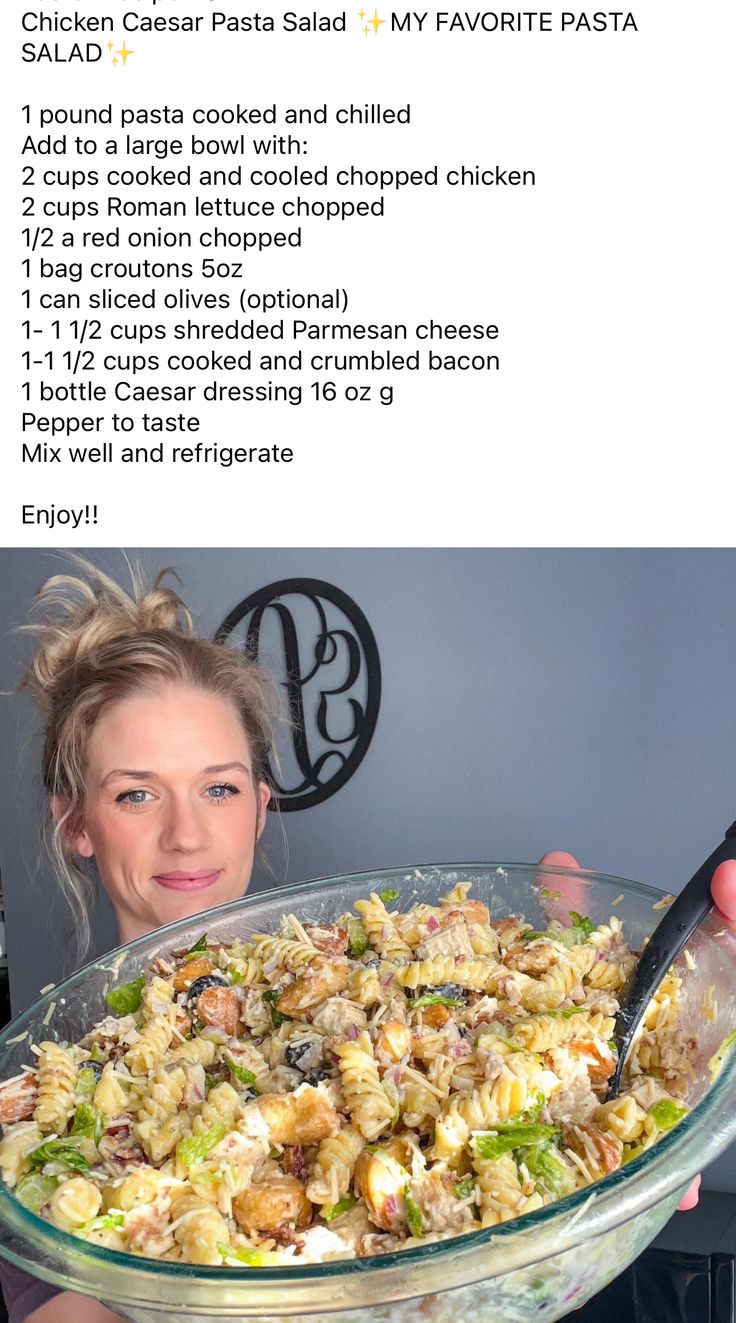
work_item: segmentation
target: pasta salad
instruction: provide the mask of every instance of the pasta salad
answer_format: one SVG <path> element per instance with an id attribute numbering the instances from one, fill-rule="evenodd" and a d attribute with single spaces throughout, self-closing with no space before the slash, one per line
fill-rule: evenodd
<path id="1" fill-rule="evenodd" d="M 636 962 L 616 917 L 600 927 L 575 912 L 539 931 L 518 917 L 493 918 L 462 882 L 435 904 L 418 903 L 401 913 L 390 889 L 356 902 L 355 911 L 328 923 L 284 915 L 278 933 L 250 935 L 225 946 L 202 936 L 190 949 L 157 956 L 144 976 L 108 992 L 109 1014 L 77 1043 L 43 1041 L 31 1048 L 36 1061 L 0 1087 L 0 1169 L 24 1206 L 62 1230 L 127 1254 L 205 1265 L 294 1265 L 384 1253 L 489 1227 L 531 1212 L 602 1178 L 644 1150 L 684 1117 L 697 1040 L 678 1025 L 679 975 L 671 969 L 648 1008 L 628 1062 L 623 1091 L 615 1101 L 603 1101 L 616 1062 L 611 1038 L 619 993 Z"/>

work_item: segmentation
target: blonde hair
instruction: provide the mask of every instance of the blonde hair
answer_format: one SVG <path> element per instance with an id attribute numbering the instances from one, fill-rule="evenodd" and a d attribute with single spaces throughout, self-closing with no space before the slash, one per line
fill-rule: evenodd
<path id="1" fill-rule="evenodd" d="M 248 739 L 254 783 L 271 783 L 269 760 L 279 705 L 276 686 L 253 661 L 229 648 L 196 635 L 189 610 L 174 588 L 165 582 L 174 570 L 164 568 L 148 588 L 138 567 L 130 566 L 132 584 L 129 592 L 85 558 L 73 556 L 81 575 L 55 575 L 42 585 L 31 607 L 32 620 L 20 629 L 34 637 L 37 644 L 20 686 L 31 694 L 44 719 L 43 784 L 49 798 L 44 831 L 58 880 L 74 919 L 79 960 L 88 952 L 91 934 L 90 921 L 97 894 L 97 876 L 75 857 L 68 839 L 83 815 L 87 745 L 94 725 L 107 705 L 171 681 L 212 693 L 233 704 Z M 63 804 L 62 814 L 50 812 L 53 799 Z"/>

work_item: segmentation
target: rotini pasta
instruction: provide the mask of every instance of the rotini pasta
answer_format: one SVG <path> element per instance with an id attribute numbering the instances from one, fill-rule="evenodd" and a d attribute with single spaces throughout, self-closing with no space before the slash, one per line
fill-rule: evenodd
<path id="1" fill-rule="evenodd" d="M 36 1102 L 33 1117 L 42 1133 L 60 1133 L 64 1131 L 73 1106 L 77 1073 L 71 1052 L 51 1042 L 45 1042 L 40 1045 L 41 1053 L 39 1060 L 39 1082 Z"/>
<path id="2" fill-rule="evenodd" d="M 356 1126 L 365 1139 L 373 1141 L 389 1126 L 394 1112 L 394 1105 L 381 1084 L 373 1054 L 371 1039 L 367 1031 L 363 1031 L 355 1040 L 337 1044 L 335 1050 L 338 1057 L 346 1106 Z"/>
<path id="3" fill-rule="evenodd" d="M 596 929 L 576 915 L 570 930 L 556 920 L 539 933 L 520 916 L 491 919 L 461 880 L 440 902 L 388 912 L 396 893 L 373 894 L 333 924 L 286 915 L 279 931 L 221 945 L 200 940 L 191 951 L 159 958 L 133 1012 L 104 1019 L 77 1045 L 41 1043 L 34 1066 L 0 1090 L 0 1115 L 8 1118 L 0 1148 L 2 1176 L 22 1200 L 45 1198 L 39 1214 L 66 1232 L 132 1254 L 222 1267 L 265 1252 L 271 1262 L 318 1261 L 323 1254 L 362 1255 L 497 1225 L 600 1179 L 652 1144 L 686 1112 L 679 1102 L 693 1068 L 696 1039 L 679 1028 L 680 976 L 671 970 L 648 1007 L 617 1100 L 601 1102 L 616 1061 L 609 1044 L 617 995 L 635 963 L 616 918 Z"/>

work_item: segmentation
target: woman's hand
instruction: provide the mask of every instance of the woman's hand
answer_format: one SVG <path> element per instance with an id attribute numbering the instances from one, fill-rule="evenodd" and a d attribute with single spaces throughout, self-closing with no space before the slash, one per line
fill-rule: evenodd
<path id="1" fill-rule="evenodd" d="M 713 876 L 711 884 L 712 895 L 717 907 L 718 916 L 724 925 L 736 931 L 736 861 L 728 860 L 719 865 Z M 576 870 L 580 870 L 580 865 L 570 853 L 562 851 L 551 851 L 543 856 L 539 863 Z M 563 897 L 566 904 L 577 904 L 581 901 L 583 892 L 573 876 L 563 880 Z M 698 1202 L 701 1177 L 697 1176 L 693 1181 L 678 1207 L 682 1212 L 694 1208 Z"/>

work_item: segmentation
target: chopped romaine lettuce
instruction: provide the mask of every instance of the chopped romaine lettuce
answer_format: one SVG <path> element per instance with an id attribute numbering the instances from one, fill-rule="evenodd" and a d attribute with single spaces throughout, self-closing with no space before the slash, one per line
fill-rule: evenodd
<path id="1" fill-rule="evenodd" d="M 187 951 L 187 956 L 193 956 L 206 953 L 208 949 L 207 936 L 205 931 Z"/>
<path id="2" fill-rule="evenodd" d="M 714 1079 L 719 1074 L 730 1049 L 736 1042 L 736 1030 L 734 1030 L 721 1044 L 715 1053 L 708 1062 L 708 1067 Z"/>
<path id="3" fill-rule="evenodd" d="M 668 1099 L 662 1099 L 648 1108 L 648 1115 L 654 1122 L 658 1129 L 665 1131 L 672 1129 L 688 1112 L 688 1108 Z"/>
<path id="4" fill-rule="evenodd" d="M 520 1147 L 532 1145 L 548 1140 L 558 1133 L 555 1127 L 544 1125 L 515 1125 L 510 1124 L 506 1130 L 499 1127 L 495 1130 L 475 1133 L 470 1143 L 481 1159 L 493 1160 Z"/>
<path id="5" fill-rule="evenodd" d="M 422 1212 L 413 1195 L 410 1183 L 407 1182 L 404 1188 L 404 1194 L 407 1223 L 411 1235 L 416 1238 L 421 1238 L 424 1233 L 424 1221 Z"/>
<path id="6" fill-rule="evenodd" d="M 586 937 L 590 936 L 595 931 L 596 926 L 590 918 L 582 915 L 575 911 L 570 911 L 569 914 L 573 929 L 579 929 L 583 931 Z"/>
<path id="7" fill-rule="evenodd" d="M 90 1165 L 86 1158 L 80 1153 L 78 1147 L 79 1139 L 66 1138 L 46 1141 L 32 1150 L 27 1155 L 34 1167 L 39 1167 L 48 1162 L 54 1162 L 67 1167 L 72 1170 L 84 1173 L 89 1172 Z"/>
<path id="8" fill-rule="evenodd" d="M 398 1121 L 400 1112 L 400 1102 L 397 1088 L 392 1081 L 384 1078 L 382 1082 L 383 1089 L 391 1104 L 393 1109 L 392 1124 L 394 1124 Z"/>
<path id="9" fill-rule="evenodd" d="M 75 1234 L 84 1236 L 91 1233 L 118 1229 L 124 1226 L 125 1218 L 123 1212 L 110 1212 L 105 1214 L 97 1216 L 88 1222 L 75 1229 Z"/>
<path id="10" fill-rule="evenodd" d="M 347 1195 L 333 1205 L 322 1208 L 322 1216 L 328 1224 L 343 1214 L 351 1210 L 357 1203 L 357 1199 L 351 1195 Z"/>
<path id="11" fill-rule="evenodd" d="M 277 1266 L 283 1262 L 280 1255 L 271 1251 L 262 1251 L 230 1246 L 218 1243 L 217 1249 L 225 1260 L 232 1259 L 251 1267 Z"/>
<path id="12" fill-rule="evenodd" d="M 432 993 L 426 993 L 415 1000 L 410 1002 L 410 1009 L 417 1010 L 434 1005 L 455 1006 L 464 1004 L 460 998 L 454 998 Z"/>
<path id="13" fill-rule="evenodd" d="M 100 1115 L 90 1103 L 81 1103 L 76 1107 L 71 1132 L 72 1136 L 93 1138 L 97 1142 L 102 1133 L 102 1124 Z"/>
<path id="14" fill-rule="evenodd" d="M 180 1140 L 176 1148 L 176 1157 L 187 1170 L 204 1161 L 207 1155 L 225 1136 L 227 1129 L 224 1123 L 217 1123 L 202 1135 L 194 1136 Z"/>
<path id="15" fill-rule="evenodd" d="M 454 1183 L 453 1187 L 453 1191 L 458 1199 L 463 1199 L 467 1198 L 472 1194 L 475 1187 L 475 1180 L 472 1175 L 468 1175 Z"/>
<path id="16" fill-rule="evenodd" d="M 347 922 L 350 946 L 350 955 L 355 959 L 360 958 L 368 948 L 369 944 L 367 935 L 360 920 L 350 917 Z"/>
<path id="17" fill-rule="evenodd" d="M 541 1089 L 536 1089 L 531 1093 L 526 1107 L 518 1116 L 505 1125 L 497 1128 L 502 1129 L 510 1129 L 519 1125 L 528 1125 L 537 1122 L 546 1102 L 546 1097 Z"/>
<path id="18" fill-rule="evenodd" d="M 80 1071 L 77 1080 L 76 1088 L 79 1095 L 88 1098 L 93 1096 L 98 1081 L 94 1071 L 89 1067 L 83 1067 Z"/>
<path id="19" fill-rule="evenodd" d="M 556 1199 L 561 1198 L 574 1190 L 576 1183 L 575 1174 L 554 1143 L 550 1139 L 534 1145 L 517 1150 L 515 1157 L 519 1163 L 523 1162 L 540 1193 L 548 1193 Z"/>
<path id="20" fill-rule="evenodd" d="M 20 1202 L 33 1213 L 39 1214 L 42 1208 L 48 1203 L 59 1183 L 59 1179 L 54 1176 L 47 1176 L 38 1171 L 33 1171 L 22 1177 L 16 1188 L 15 1193 Z"/>
<path id="21" fill-rule="evenodd" d="M 256 1077 L 253 1072 L 237 1064 L 230 1054 L 224 1053 L 224 1060 L 232 1074 L 238 1082 L 251 1089 L 256 1093 L 258 1092 L 256 1085 Z"/>
<path id="22" fill-rule="evenodd" d="M 379 894 L 379 899 L 385 904 L 398 900 L 399 896 L 399 891 L 392 888 L 384 888 Z"/>
<path id="23" fill-rule="evenodd" d="M 115 1016 L 120 1017 L 133 1013 L 139 1009 L 142 1001 L 142 994 L 146 979 L 142 976 L 132 981 L 118 986 L 107 993 L 106 1000 L 109 1007 Z"/>

